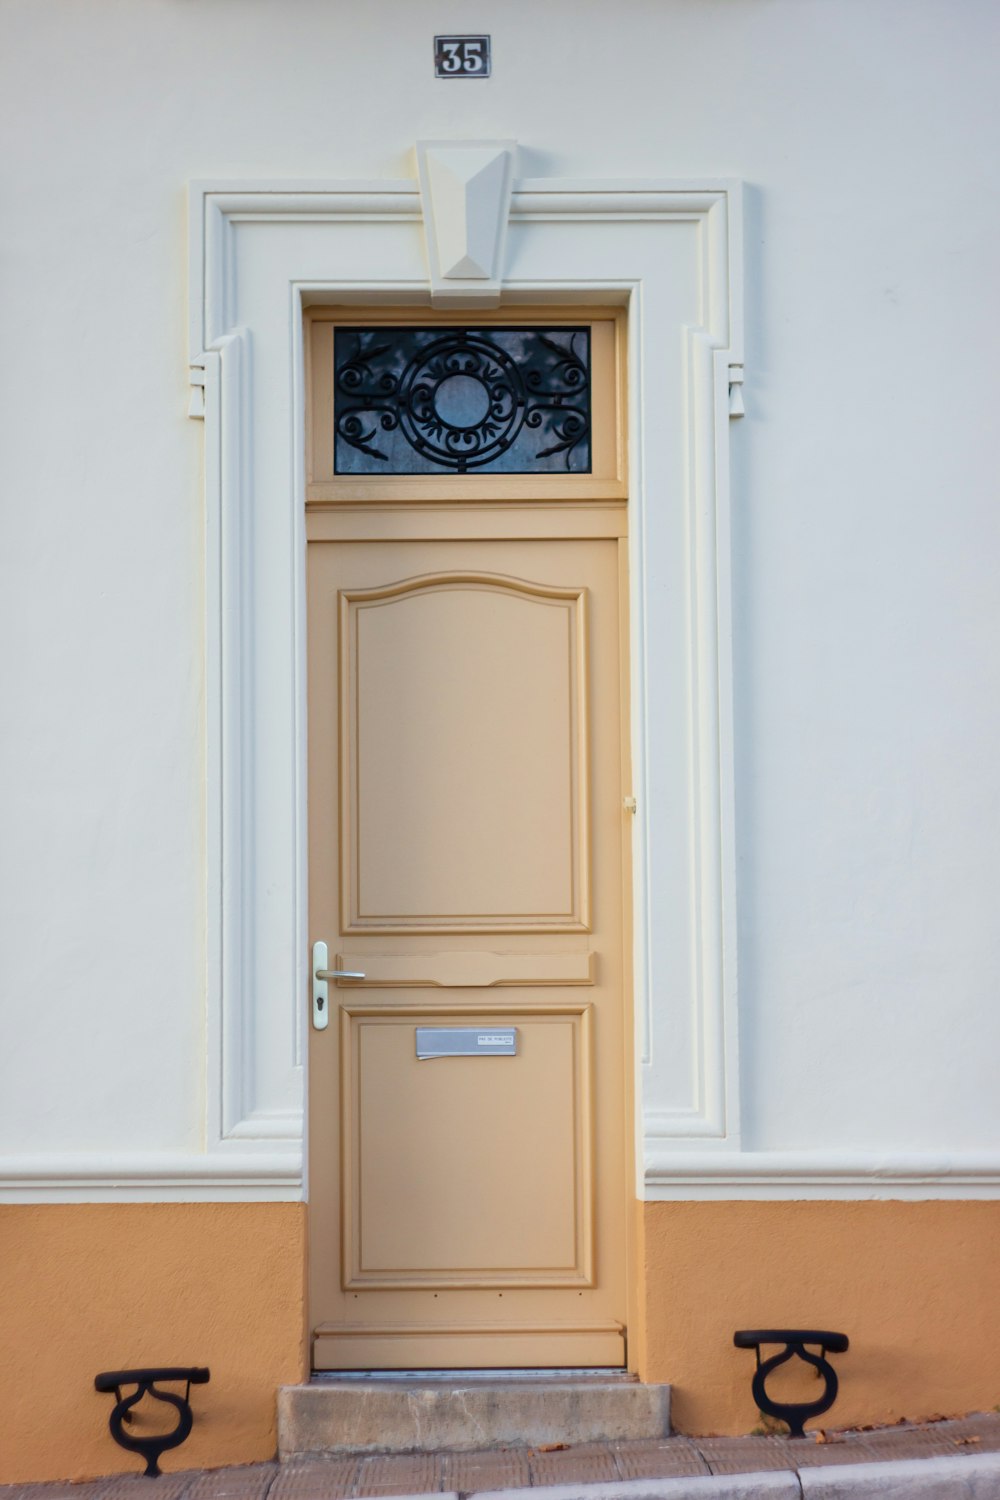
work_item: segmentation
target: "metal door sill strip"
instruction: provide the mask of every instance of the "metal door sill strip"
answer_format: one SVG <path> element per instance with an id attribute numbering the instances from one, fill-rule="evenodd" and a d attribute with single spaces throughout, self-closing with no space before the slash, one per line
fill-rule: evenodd
<path id="1" fill-rule="evenodd" d="M 357 1383 L 445 1384 L 542 1383 L 639 1383 L 636 1375 L 619 1367 L 589 1367 L 585 1368 L 506 1368 L 387 1370 L 329 1370 L 312 1373 L 310 1385 Z"/>

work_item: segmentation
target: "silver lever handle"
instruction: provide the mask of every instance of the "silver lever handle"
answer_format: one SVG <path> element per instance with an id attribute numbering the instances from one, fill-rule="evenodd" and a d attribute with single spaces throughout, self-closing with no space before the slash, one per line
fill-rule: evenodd
<path id="1" fill-rule="evenodd" d="M 312 1022 L 315 1029 L 320 1030 L 326 1029 L 329 1023 L 329 981 L 341 979 L 354 980 L 362 980 L 366 977 L 363 972 L 357 971 L 331 969 L 327 967 L 329 961 L 328 946 L 323 942 L 315 942 L 312 951 Z"/>

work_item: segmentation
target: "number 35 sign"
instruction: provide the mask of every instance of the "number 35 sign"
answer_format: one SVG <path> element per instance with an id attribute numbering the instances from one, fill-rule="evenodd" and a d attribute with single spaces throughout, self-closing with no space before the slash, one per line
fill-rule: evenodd
<path id="1" fill-rule="evenodd" d="M 460 35 L 456 36 L 435 36 L 434 41 L 435 73 L 436 77 L 453 78 L 489 77 L 490 73 L 490 37 L 486 35 Z"/>

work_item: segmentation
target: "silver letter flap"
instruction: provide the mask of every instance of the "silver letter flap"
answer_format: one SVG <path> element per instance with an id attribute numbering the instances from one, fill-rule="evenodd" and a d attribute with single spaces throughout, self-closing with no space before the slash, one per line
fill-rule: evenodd
<path id="1" fill-rule="evenodd" d="M 517 1055 L 517 1028 L 479 1027 L 416 1027 L 416 1057 L 422 1060 L 452 1056 Z"/>

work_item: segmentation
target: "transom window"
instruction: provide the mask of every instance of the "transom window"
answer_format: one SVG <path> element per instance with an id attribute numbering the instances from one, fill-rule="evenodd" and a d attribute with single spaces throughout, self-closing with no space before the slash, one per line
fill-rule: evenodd
<path id="1" fill-rule="evenodd" d="M 334 472 L 339 475 L 407 475 L 484 472 L 511 474 L 591 474 L 591 336 L 589 326 L 527 327 L 501 326 L 375 326 L 338 326 L 333 339 Z"/>
<path id="2" fill-rule="evenodd" d="M 623 396 L 626 380 L 626 309 L 538 304 L 506 309 L 432 313 L 427 309 L 370 308 L 318 305 L 305 310 L 305 347 L 308 396 L 306 502 L 310 507 L 413 504 L 452 505 L 473 501 L 541 504 L 582 501 L 625 501 L 627 494 Z"/>

